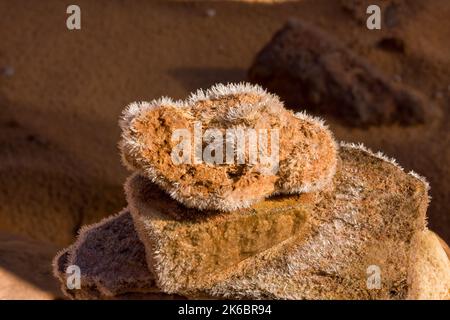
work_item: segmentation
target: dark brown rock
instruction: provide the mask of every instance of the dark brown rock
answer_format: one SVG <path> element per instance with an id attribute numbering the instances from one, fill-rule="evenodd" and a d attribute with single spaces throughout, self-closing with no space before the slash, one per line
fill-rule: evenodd
<path id="1" fill-rule="evenodd" d="M 107 218 L 96 224 L 83 227 L 75 243 L 58 254 L 53 261 L 53 270 L 54 274 L 61 284 L 61 289 L 68 298 L 75 299 L 178 299 L 183 297 L 164 294 L 155 285 L 154 277 L 149 271 L 146 264 L 144 247 L 138 238 L 129 212 L 125 209 L 120 214 Z M 79 266 L 81 275 L 81 289 L 69 289 L 66 285 L 66 268 L 71 265 Z"/>
<path id="2" fill-rule="evenodd" d="M 312 25 L 299 21 L 290 21 L 287 25 L 277 32 L 271 41 L 257 56 L 249 72 L 250 80 L 260 84 L 269 90 L 281 96 L 287 106 L 296 109 L 308 109 L 317 113 L 333 115 L 348 124 L 356 126 L 397 123 L 407 125 L 425 123 L 433 113 L 431 105 L 424 96 L 411 88 L 404 85 L 395 83 L 373 67 L 369 65 L 367 61 L 347 49 L 337 40 Z"/>

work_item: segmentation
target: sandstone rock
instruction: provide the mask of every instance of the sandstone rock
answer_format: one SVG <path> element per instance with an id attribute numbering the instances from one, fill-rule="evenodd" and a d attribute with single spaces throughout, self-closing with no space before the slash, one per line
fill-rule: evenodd
<path id="1" fill-rule="evenodd" d="M 305 238 L 289 247 L 285 252 L 270 259 L 265 258 L 263 253 L 248 261 L 240 274 L 215 285 L 207 292 L 213 295 L 237 298 L 241 297 L 295 299 L 405 299 L 410 289 L 407 282 L 408 276 L 408 259 L 412 249 L 410 242 L 415 233 L 425 230 L 425 215 L 428 202 L 428 184 L 415 173 L 407 174 L 393 161 L 379 154 L 374 154 L 361 146 L 342 144 L 339 154 L 340 159 L 334 180 L 335 190 L 328 192 L 321 192 L 322 199 L 316 204 L 309 219 L 312 229 Z M 381 286 L 378 290 L 367 286 L 371 270 L 380 270 Z"/>
<path id="2" fill-rule="evenodd" d="M 332 135 L 322 122 L 303 113 L 294 114 L 285 109 L 277 97 L 267 93 L 260 87 L 243 84 L 231 85 L 217 85 L 204 92 L 200 90 L 184 102 L 176 102 L 166 98 L 149 102 L 131 104 L 125 111 L 121 122 L 122 132 L 121 150 L 125 164 L 132 170 L 139 171 L 152 180 L 175 199 L 186 206 L 198 209 L 229 211 L 247 207 L 271 195 L 310 192 L 321 190 L 329 184 L 335 171 L 336 161 L 336 146 Z M 178 130 L 185 130 L 183 134 L 188 136 L 187 140 L 189 154 L 183 151 L 181 160 L 177 158 L 181 153 L 176 152 L 180 142 L 173 139 L 173 134 Z M 214 162 L 205 161 L 205 153 L 211 145 L 211 139 L 201 137 L 203 129 L 205 137 L 214 130 L 219 136 L 214 138 L 212 144 L 221 148 L 214 149 Z M 251 138 L 251 132 L 258 136 L 257 142 Z M 237 137 L 238 132 L 242 134 L 241 139 Z M 228 141 L 235 149 L 229 148 Z M 236 151 L 240 146 L 242 151 Z"/>
<path id="3" fill-rule="evenodd" d="M 136 174 L 129 179 L 125 186 L 127 197 L 137 231 L 147 250 L 147 264 L 153 268 L 157 284 L 165 293 L 181 292 L 186 295 L 195 295 L 219 280 L 228 277 L 237 271 L 236 267 L 239 263 L 264 251 L 275 248 L 302 236 L 307 233 L 308 227 L 307 221 L 315 197 L 311 194 L 294 195 L 286 198 L 282 197 L 270 198 L 247 209 L 242 209 L 227 213 L 209 212 L 199 215 L 197 210 L 186 208 L 172 199 L 146 178 Z"/>
<path id="4" fill-rule="evenodd" d="M 448 244 L 440 237 L 436 234 L 433 234 L 436 236 L 440 243 L 442 247 L 446 253 L 449 259 L 450 259 L 450 248 Z"/>
<path id="5" fill-rule="evenodd" d="M 136 176 L 127 182 L 127 190 L 130 209 L 140 237 L 146 248 L 148 265 L 155 274 L 157 283 L 163 291 L 191 296 L 208 296 L 234 298 L 306 299 L 402 299 L 408 297 L 408 259 L 411 249 L 410 241 L 415 233 L 425 230 L 425 214 L 428 202 L 427 183 L 414 173 L 407 174 L 391 160 L 379 154 L 374 154 L 362 147 L 344 144 L 341 148 L 337 172 L 334 178 L 334 189 L 308 195 L 284 196 L 275 200 L 269 199 L 258 205 L 280 208 L 292 209 L 293 205 L 307 213 L 304 225 L 298 234 L 280 243 L 273 242 L 271 247 L 262 247 L 240 261 L 242 249 L 233 252 L 225 247 L 222 252 L 213 246 L 226 238 L 220 227 L 214 228 L 212 224 L 207 232 L 200 227 L 204 222 L 197 222 L 196 215 L 181 207 L 175 202 L 161 196 L 151 181 Z M 367 272 L 377 267 L 381 272 L 382 284 L 380 289 L 375 290 L 367 287 Z M 250 236 L 257 240 L 250 229 L 246 230 L 241 222 L 241 231 L 229 233 L 235 242 Z M 238 213 L 223 213 L 220 219 L 203 217 L 203 219 L 231 222 Z M 264 215 L 256 213 L 259 226 L 268 222 Z M 276 238 L 277 232 L 261 232 L 263 236 Z M 220 269 L 222 259 L 230 262 L 227 269 Z M 287 230 L 292 230 L 292 223 L 286 223 Z M 284 218 L 281 211 L 280 219 Z"/>
<path id="6" fill-rule="evenodd" d="M 421 177 L 414 173 L 407 174 L 391 160 L 379 154 L 374 154 L 360 146 L 343 144 L 340 149 L 337 172 L 334 178 L 335 189 L 320 192 L 316 194 L 284 196 L 275 201 L 287 208 L 298 202 L 309 208 L 306 223 L 308 231 L 294 241 L 275 246 L 251 256 L 234 266 L 232 272 L 206 287 L 188 291 L 186 287 L 178 291 L 191 292 L 190 297 L 237 298 L 322 299 L 382 299 L 427 298 L 448 299 L 448 283 L 450 268 L 444 252 L 437 239 L 425 228 L 425 213 L 428 201 L 427 184 Z M 83 266 L 80 270 L 98 270 L 87 273 L 86 282 L 79 293 L 67 292 L 74 298 L 147 298 L 149 293 L 158 292 L 151 270 L 157 274 L 161 271 L 156 266 L 151 242 L 157 240 L 139 232 L 145 243 L 146 259 L 143 246 L 138 239 L 130 214 L 126 211 L 95 226 L 84 229 L 79 239 L 68 252 Z M 146 204 L 149 208 L 154 207 L 155 212 L 167 206 L 167 211 L 158 218 L 172 220 L 174 216 L 168 211 L 178 214 L 175 201 L 163 197 Z M 367 286 L 369 270 L 380 270 L 381 287 L 372 289 Z M 64 281 L 62 270 L 68 253 L 61 253 L 55 261 L 56 274 Z M 194 213 L 191 220 L 180 220 L 188 228 L 200 218 Z M 122 283 L 121 290 L 114 289 L 112 284 Z M 80 250 L 72 250 L 78 246 L 87 248 Z M 112 293 L 103 294 L 105 287 Z M 158 252 L 161 257 L 166 252 Z"/>
<path id="7" fill-rule="evenodd" d="M 438 237 L 429 231 L 420 231 L 415 234 L 412 240 L 412 245 L 413 249 L 410 255 L 408 282 L 410 289 L 408 293 L 408 299 L 430 300 L 443 299 L 450 299 L 450 261 Z M 449 247 L 445 244 L 447 248 Z"/>
<path id="8" fill-rule="evenodd" d="M 155 286 L 154 278 L 146 266 L 144 248 L 136 234 L 129 211 L 125 210 L 117 215 L 107 218 L 96 224 L 83 228 L 75 243 L 70 247 L 62 251 L 53 260 L 53 271 L 55 276 L 60 282 L 62 291 L 69 297 L 73 299 L 157 299 L 174 298 L 163 293 Z M 79 266 L 81 273 L 81 289 L 68 289 L 66 268 L 71 265 Z"/>
<path id="9" fill-rule="evenodd" d="M 364 58 L 357 56 L 343 46 L 338 40 L 333 38 L 319 29 L 305 22 L 297 21 L 291 21 L 274 35 L 273 39 L 267 44 L 257 56 L 249 72 L 249 77 L 252 82 L 259 83 L 269 90 L 279 95 L 285 102 L 287 107 L 306 109 L 319 113 L 332 115 L 350 125 L 359 126 L 398 123 L 404 125 L 410 125 L 424 123 L 431 119 L 436 111 L 430 102 L 424 96 L 408 86 L 393 82 L 369 64 Z"/>

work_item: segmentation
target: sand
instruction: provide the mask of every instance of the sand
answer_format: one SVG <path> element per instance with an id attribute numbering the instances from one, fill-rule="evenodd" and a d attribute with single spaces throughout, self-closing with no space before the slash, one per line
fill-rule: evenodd
<path id="1" fill-rule="evenodd" d="M 282 3 L 248 2 L 185 2 L 119 1 L 97 2 L 82 0 L 76 1 L 82 11 L 82 30 L 69 32 L 65 27 L 66 3 L 55 0 L 33 2 L 19 0 L 12 2 L 0 1 L 0 40 L 0 230 L 51 243 L 58 247 L 71 243 L 81 225 L 98 221 L 103 217 L 119 211 L 125 204 L 122 186 L 128 173 L 121 164 L 117 148 L 120 132 L 117 122 L 124 105 L 137 100 L 150 100 L 165 95 L 181 99 L 196 88 L 206 88 L 217 82 L 246 80 L 246 74 L 256 54 L 290 17 L 311 21 L 337 37 L 351 49 L 365 57 L 389 76 L 422 92 L 443 111 L 442 116 L 429 125 L 408 127 L 392 126 L 352 129 L 328 118 L 337 139 L 353 142 L 363 142 L 374 150 L 382 150 L 388 155 L 396 158 L 407 170 L 413 169 L 430 180 L 432 198 L 428 213 L 430 227 L 446 241 L 450 241 L 450 132 L 448 128 L 450 100 L 450 3 L 445 0 L 422 1 L 418 0 L 398 1 L 401 14 L 393 20 L 390 27 L 375 32 L 366 29 L 359 13 L 344 8 L 339 1 L 315 0 Z M 379 40 L 400 35 L 404 45 L 404 50 L 378 45 Z M 20 272 L 12 272 L 22 278 Z"/>
<path id="2" fill-rule="evenodd" d="M 48 263 L 57 252 L 57 247 L 53 244 L 31 240 L 23 237 L 19 237 L 8 233 L 0 232 L 0 300 L 7 299 L 60 299 L 64 297 L 59 289 L 59 285 L 54 280 L 51 267 Z"/>

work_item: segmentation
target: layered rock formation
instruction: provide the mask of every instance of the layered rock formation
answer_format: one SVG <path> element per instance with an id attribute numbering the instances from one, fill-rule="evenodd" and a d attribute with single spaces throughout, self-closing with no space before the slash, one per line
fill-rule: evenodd
<path id="1" fill-rule="evenodd" d="M 267 109 L 278 108 L 267 123 L 289 137 L 280 136 L 280 154 L 290 154 L 289 160 L 296 165 L 282 175 L 272 175 L 273 185 L 287 177 L 292 181 L 292 188 L 271 196 L 272 192 L 255 195 L 261 189 L 266 190 L 264 183 L 257 179 L 246 184 L 248 177 L 244 174 L 237 174 L 231 184 L 224 183 L 231 191 L 223 192 L 216 173 L 231 168 L 225 164 L 190 164 L 203 175 L 175 172 L 178 168 L 154 169 L 168 162 L 168 140 L 172 129 L 178 128 L 167 124 L 174 119 L 173 114 L 188 113 L 185 105 L 161 100 L 138 105 L 138 112 L 127 111 L 122 125 L 127 143 L 135 141 L 134 147 L 122 145 L 123 156 L 134 172 L 125 185 L 128 208 L 118 215 L 82 230 L 76 243 L 58 255 L 54 261 L 54 271 L 68 297 L 79 299 L 92 298 L 108 299 L 125 298 L 169 298 L 332 299 L 396 299 L 449 298 L 450 280 L 450 264 L 439 242 L 426 228 L 426 211 L 429 199 L 427 181 L 413 172 L 407 173 L 392 160 L 356 145 L 342 144 L 337 146 L 324 126 L 313 129 L 295 126 L 309 118 L 305 115 L 296 118 L 285 110 L 277 98 L 260 100 L 266 95 L 261 88 L 246 87 L 246 95 L 236 98 L 236 85 L 222 86 L 219 100 L 211 94 L 214 90 L 204 93 L 197 116 L 211 115 L 208 126 L 217 127 L 222 108 L 230 112 L 245 108 L 259 110 L 258 119 L 265 119 Z M 81 289 L 67 290 L 65 269 L 72 265 L 79 266 L 81 273 Z M 234 203 L 237 189 L 242 206 L 226 210 L 209 206 L 217 202 L 206 200 L 218 197 L 225 203 Z M 249 113 L 238 113 L 234 121 L 244 123 L 250 128 L 258 125 L 248 119 Z M 329 163 L 335 163 L 332 172 L 305 173 L 304 167 L 329 168 Z M 197 185 L 215 185 L 219 188 L 205 188 L 200 197 L 186 205 L 189 196 L 198 197 Z M 293 145 L 308 146 L 309 155 L 291 154 Z M 302 184 L 307 176 L 317 188 L 312 190 L 294 187 Z M 291 135 L 288 127 L 283 131 L 284 122 L 294 121 L 293 127 L 301 131 L 298 135 Z M 323 174 L 330 175 L 329 183 L 318 183 Z M 171 186 L 181 186 L 178 193 L 172 192 Z M 327 139 L 316 140 L 321 131 Z M 158 123 L 165 128 L 158 136 Z M 250 99 L 252 92 L 260 98 Z M 195 206 L 205 200 L 208 204 Z"/>

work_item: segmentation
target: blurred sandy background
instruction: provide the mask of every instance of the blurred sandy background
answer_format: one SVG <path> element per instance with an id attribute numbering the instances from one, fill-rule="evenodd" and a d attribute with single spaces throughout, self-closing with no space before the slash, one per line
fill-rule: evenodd
<path id="1" fill-rule="evenodd" d="M 117 146 L 119 136 L 118 119 L 124 106 L 135 100 L 149 100 L 165 95 L 183 99 L 190 91 L 220 82 L 243 81 L 255 55 L 288 19 L 294 17 L 310 21 L 335 35 L 356 52 L 362 55 L 396 81 L 402 81 L 421 91 L 442 110 L 442 117 L 425 126 L 407 127 L 392 126 L 367 129 L 349 129 L 328 118 L 337 138 L 355 142 L 363 142 L 374 150 L 382 150 L 388 155 L 396 158 L 407 170 L 412 169 L 427 177 L 431 184 L 432 201 L 429 210 L 430 227 L 450 242 L 450 139 L 449 120 L 450 98 L 450 4 L 449 0 L 397 0 L 399 10 L 395 30 L 369 31 L 365 26 L 365 12 L 358 9 L 360 1 L 306 0 L 295 2 L 234 1 L 230 2 L 164 2 L 123 0 L 75 1 L 81 8 L 82 30 L 69 32 L 66 27 L 66 8 L 73 1 L 14 1 L 0 0 L 0 234 L 0 275 L 21 279 L 30 292 L 37 287 L 50 294 L 58 289 L 41 279 L 48 279 L 50 259 L 57 249 L 71 242 L 81 225 L 94 222 L 121 209 L 125 204 L 122 186 L 127 173 L 120 163 Z M 406 49 L 401 51 L 377 47 L 377 43 L 392 31 L 403 40 Z M 39 277 L 26 272 L 27 263 L 37 263 L 42 269 Z"/>

